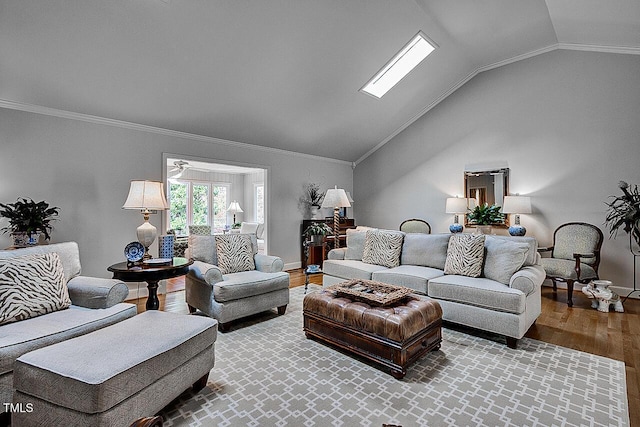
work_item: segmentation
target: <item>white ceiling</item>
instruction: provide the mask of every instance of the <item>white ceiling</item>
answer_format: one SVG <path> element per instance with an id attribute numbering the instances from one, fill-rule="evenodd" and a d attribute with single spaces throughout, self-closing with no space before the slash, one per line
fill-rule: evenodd
<path id="1" fill-rule="evenodd" d="M 477 72 L 516 59 L 559 47 L 640 53 L 640 0 L 213 0 L 0 0 L 0 102 L 33 105 L 251 144 L 352 161 L 356 161 L 392 137 Z M 379 101 L 358 91 L 419 29 L 436 42 L 440 47 Z"/>

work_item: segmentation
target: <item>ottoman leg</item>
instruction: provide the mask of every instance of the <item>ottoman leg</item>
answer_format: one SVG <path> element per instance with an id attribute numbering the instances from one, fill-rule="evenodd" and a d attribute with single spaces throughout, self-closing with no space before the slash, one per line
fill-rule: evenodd
<path id="1" fill-rule="evenodd" d="M 193 384 L 193 391 L 197 393 L 205 387 L 207 383 L 209 374 L 207 373 Z"/>
<path id="2" fill-rule="evenodd" d="M 141 418 L 137 420 L 128 427 L 162 427 L 163 425 L 163 420 L 161 416 L 153 416 L 155 417 L 151 417 Z"/>
<path id="3" fill-rule="evenodd" d="M 285 305 L 277 307 L 278 314 L 280 315 L 284 315 L 286 310 L 287 305 Z"/>

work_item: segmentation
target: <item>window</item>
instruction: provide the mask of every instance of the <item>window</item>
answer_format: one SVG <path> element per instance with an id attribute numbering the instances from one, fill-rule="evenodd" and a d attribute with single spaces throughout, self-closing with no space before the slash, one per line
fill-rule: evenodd
<path id="1" fill-rule="evenodd" d="M 192 224 L 199 225 L 212 225 L 213 232 L 222 232 L 227 222 L 226 214 L 227 196 L 229 192 L 229 184 L 207 183 L 177 180 L 173 180 L 168 183 L 169 193 L 169 221 L 168 228 L 176 230 L 177 235 L 183 235 L 188 233 L 188 225 Z"/>
<path id="2" fill-rule="evenodd" d="M 264 223 L 264 183 L 254 184 L 254 193 L 256 218 L 255 219 L 257 223 Z"/>
<path id="3" fill-rule="evenodd" d="M 361 90 L 362 91 L 375 97 L 380 98 L 392 88 L 430 54 L 436 49 L 437 45 L 427 39 L 426 35 L 420 32 L 395 55 Z"/>

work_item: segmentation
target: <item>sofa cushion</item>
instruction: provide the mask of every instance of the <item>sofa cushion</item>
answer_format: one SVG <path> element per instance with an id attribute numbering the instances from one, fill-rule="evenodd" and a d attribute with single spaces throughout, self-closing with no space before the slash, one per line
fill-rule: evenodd
<path id="1" fill-rule="evenodd" d="M 4 325 L 0 337 L 0 375 L 12 371 L 14 360 L 21 355 L 33 350 L 46 346 L 99 329 L 136 315 L 137 310 L 134 304 L 120 303 L 106 309 L 91 309 L 72 305 L 69 309 L 55 312 L 42 316 Z"/>
<path id="2" fill-rule="evenodd" d="M 189 253 L 191 258 L 197 261 L 201 261 L 210 264 L 217 265 L 218 261 L 216 246 L 216 236 L 212 235 L 195 235 L 189 235 L 188 242 Z"/>
<path id="3" fill-rule="evenodd" d="M 390 230 L 368 230 L 366 234 L 362 261 L 369 264 L 374 264 L 391 268 L 399 265 L 402 248 L 404 233 Z"/>
<path id="4" fill-rule="evenodd" d="M 538 244 L 537 240 L 533 237 L 527 236 L 518 236 L 496 235 L 487 235 L 486 238 L 509 241 L 528 245 L 528 249 L 525 255 L 525 260 L 523 266 L 535 265 L 538 255 Z"/>
<path id="5" fill-rule="evenodd" d="M 54 252 L 42 254 L 30 254 L 8 259 L 0 260 L 0 325 L 27 319 L 68 308 L 71 304 L 60 258 L 58 254 Z"/>
<path id="6" fill-rule="evenodd" d="M 366 230 L 362 230 L 346 229 L 346 242 L 347 246 L 345 254 L 345 259 L 358 260 L 362 260 L 363 254 L 366 235 Z"/>
<path id="7" fill-rule="evenodd" d="M 220 235 L 216 236 L 216 250 L 218 258 L 218 264 L 223 274 L 235 273 L 245 271 L 255 270 L 255 265 L 253 256 L 252 243 L 248 234 L 230 234 L 228 235 Z"/>
<path id="8" fill-rule="evenodd" d="M 215 283 L 213 288 L 214 292 L 214 298 L 218 303 L 248 298 L 253 296 L 265 294 L 274 291 L 288 288 L 289 284 L 289 274 L 285 272 L 268 273 L 255 270 L 240 272 L 225 275 L 223 281 Z"/>
<path id="9" fill-rule="evenodd" d="M 421 294 L 427 294 L 427 284 L 430 279 L 444 275 L 442 270 L 428 267 L 409 265 L 401 265 L 394 268 L 373 272 L 372 276 L 372 280 L 395 285 L 407 287 Z"/>
<path id="10" fill-rule="evenodd" d="M 490 279 L 484 278 L 474 278 L 457 275 L 448 275 L 439 277 L 430 280 L 428 286 L 428 296 L 433 298 L 446 300 L 480 307 L 492 310 L 518 314 L 524 313 L 525 308 L 526 296 L 522 291 L 509 287 Z"/>
<path id="11" fill-rule="evenodd" d="M 443 270 L 445 266 L 448 245 L 451 233 L 433 234 L 422 234 L 412 233 L 405 235 L 401 257 L 401 264 L 413 265 L 430 267 Z"/>
<path id="12" fill-rule="evenodd" d="M 347 279 L 362 279 L 371 280 L 373 271 L 374 272 L 388 269 L 386 267 L 374 264 L 369 264 L 356 260 L 325 260 L 323 264 L 323 273 L 326 275 Z"/>
<path id="13" fill-rule="evenodd" d="M 527 243 L 494 238 L 491 236 L 486 236 L 485 243 L 485 259 L 483 271 L 484 277 L 491 279 L 504 284 L 508 285 L 513 274 L 521 268 L 524 263 L 529 246 Z"/>
<path id="14" fill-rule="evenodd" d="M 452 235 L 449 241 L 444 271 L 447 274 L 461 275 L 472 277 L 479 277 L 482 272 L 482 267 L 484 256 L 484 249 L 485 235 L 463 233 Z"/>

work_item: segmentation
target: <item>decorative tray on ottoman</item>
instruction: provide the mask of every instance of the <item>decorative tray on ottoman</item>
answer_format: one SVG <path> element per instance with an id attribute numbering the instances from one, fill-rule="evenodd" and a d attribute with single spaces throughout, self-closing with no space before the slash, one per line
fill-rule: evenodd
<path id="1" fill-rule="evenodd" d="M 399 302 L 413 291 L 408 288 L 375 281 L 359 279 L 354 279 L 327 287 L 328 290 L 335 291 L 337 295 L 353 299 L 354 300 L 364 302 L 370 305 L 379 306 L 387 306 Z"/>

